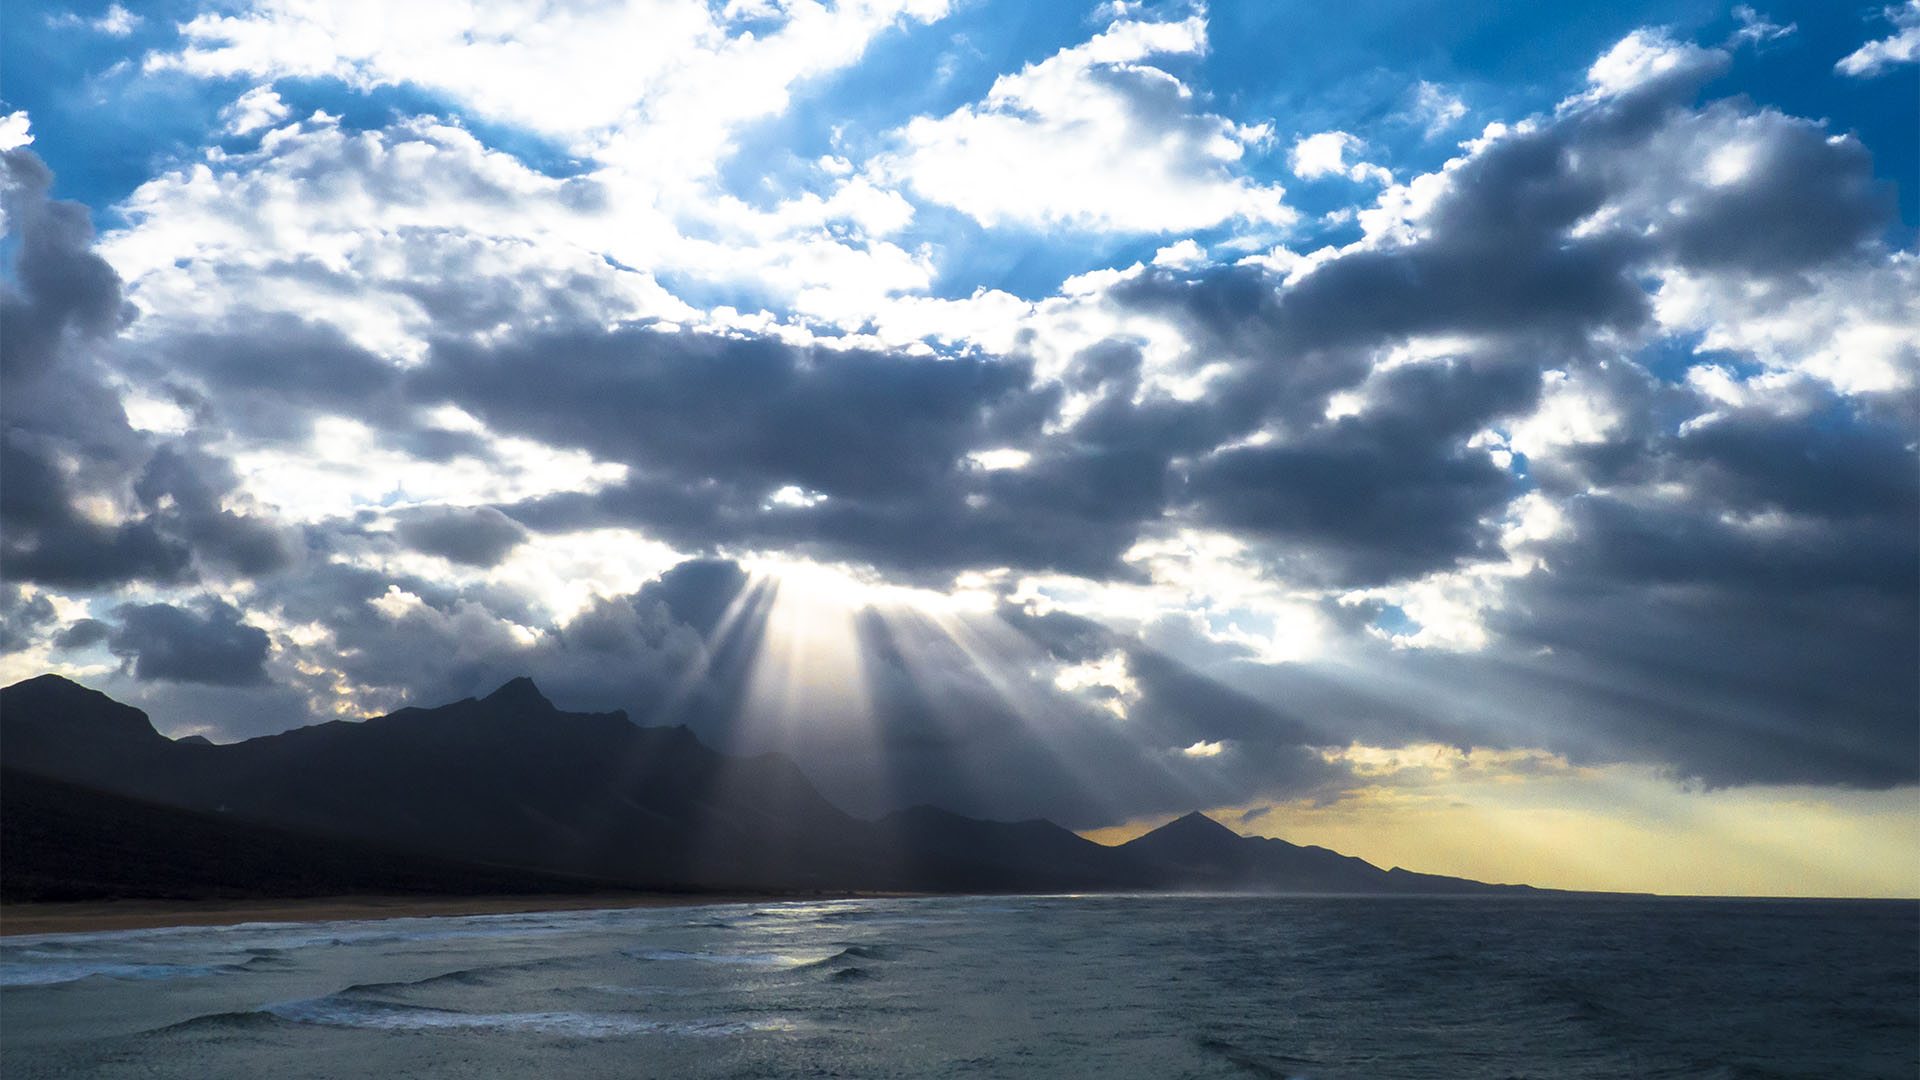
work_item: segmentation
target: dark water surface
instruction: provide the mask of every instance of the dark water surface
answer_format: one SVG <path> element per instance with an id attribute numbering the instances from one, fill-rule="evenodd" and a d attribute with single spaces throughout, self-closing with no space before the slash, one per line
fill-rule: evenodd
<path id="1" fill-rule="evenodd" d="M 11 938 L 0 944 L 0 1075 L 26 1077 L 995 1077 L 1570 1078 L 1912 1078 L 1920 1075 L 1920 906 L 1910 902 L 1098 896 L 860 901 L 179 929 Z"/>

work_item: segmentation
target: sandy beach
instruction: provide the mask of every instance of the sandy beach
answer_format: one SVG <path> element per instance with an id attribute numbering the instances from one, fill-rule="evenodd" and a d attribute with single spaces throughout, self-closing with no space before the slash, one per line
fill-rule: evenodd
<path id="1" fill-rule="evenodd" d="M 135 900 L 0 904 L 0 935 L 79 933 L 175 926 L 213 926 L 257 922 L 303 922 L 520 913 L 542 911 L 669 907 L 759 901 L 771 902 L 860 898 L 880 895 L 871 893 L 776 894 L 772 893 L 687 893 L 629 893 L 466 897 L 349 896 L 290 899 L 181 901 Z"/>

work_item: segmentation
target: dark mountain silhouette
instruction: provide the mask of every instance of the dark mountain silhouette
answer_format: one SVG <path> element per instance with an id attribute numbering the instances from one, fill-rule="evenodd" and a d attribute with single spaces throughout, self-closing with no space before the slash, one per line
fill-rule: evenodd
<path id="1" fill-rule="evenodd" d="M 1157 883 L 1165 887 L 1192 889 L 1269 889 L 1318 892 L 1402 892 L 1390 874 L 1360 859 L 1315 846 L 1301 847 L 1280 839 L 1244 837 L 1196 811 L 1120 846 L 1119 850 L 1162 874 Z M 1443 878 L 1479 890 L 1488 888 L 1480 883 Z"/>
<path id="2" fill-rule="evenodd" d="M 202 813 L 116 795 L 8 768 L 0 771 L 0 898 L 9 901 L 72 901 L 134 897 L 168 899 L 274 898 L 358 894 L 400 895 L 567 894 L 617 889 L 617 883 L 474 864 L 233 820 L 229 815 Z"/>
<path id="3" fill-rule="evenodd" d="M 707 749 L 685 727 L 643 728 L 630 723 L 624 713 L 588 714 L 560 712 L 526 679 L 513 680 L 488 697 L 431 709 L 408 708 L 369 721 L 324 723 L 224 746 L 175 742 L 156 734 L 144 714 L 57 677 L 46 676 L 0 691 L 0 761 L 11 767 L 119 794 L 244 820 L 469 860 L 612 878 L 647 886 L 718 882 L 736 886 L 821 887 L 859 871 L 862 852 L 847 844 L 864 826 L 823 799 L 792 763 L 775 755 L 735 759 Z"/>
<path id="4" fill-rule="evenodd" d="M 636 727 L 623 712 L 591 714 L 560 711 L 525 677 L 485 697 L 355 722 L 330 722 L 227 745 L 160 736 L 142 712 L 51 674 L 0 690 L 0 763 L 7 768 L 0 837 L 6 876 L 55 893 L 64 874 L 86 888 L 127 890 L 126 895 L 188 895 L 197 872 L 205 889 L 240 888 L 257 876 L 259 895 L 289 895 L 287 888 L 335 891 L 348 879 L 397 882 L 390 891 L 548 891 L 539 881 L 614 883 L 634 888 L 889 889 L 955 891 L 1178 889 L 1331 892 L 1472 892 L 1519 889 L 1377 867 L 1325 849 L 1239 835 L 1196 812 L 1118 847 L 1101 846 L 1048 821 L 999 823 L 919 806 L 870 823 L 847 815 L 822 796 L 792 762 L 780 756 L 734 757 L 709 750 L 685 727 Z M 402 875 L 401 852 L 421 856 Z M 62 842 L 87 855 L 61 854 Z"/>
<path id="5" fill-rule="evenodd" d="M 1004 823 L 974 819 L 930 806 L 918 806 L 886 816 L 874 825 L 891 866 L 899 867 L 906 878 L 923 888 L 958 891 L 1029 891 L 1051 889 L 1117 888 L 1136 887 L 1148 881 L 1146 868 L 1045 819 Z"/>

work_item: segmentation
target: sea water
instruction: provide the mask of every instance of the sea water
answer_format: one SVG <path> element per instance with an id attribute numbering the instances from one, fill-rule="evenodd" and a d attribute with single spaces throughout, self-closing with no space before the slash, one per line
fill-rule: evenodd
<path id="1" fill-rule="evenodd" d="M 1910 902 L 1182 896 L 1088 896 L 871 900 L 153 930 L 6 938 L 0 945 L 0 1076 L 44 1077 L 953 1077 L 1588 1078 L 1911 1078 L 1920 1074 L 1920 907 Z"/>

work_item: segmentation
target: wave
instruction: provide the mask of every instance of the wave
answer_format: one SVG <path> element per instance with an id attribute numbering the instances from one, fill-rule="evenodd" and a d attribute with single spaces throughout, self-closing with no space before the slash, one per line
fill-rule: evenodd
<path id="1" fill-rule="evenodd" d="M 668 950 L 622 950 L 623 955 L 643 961 L 688 961 L 722 965 L 756 966 L 775 968 L 795 968 L 808 966 L 828 960 L 829 956 L 791 954 L 787 953 L 750 953 L 740 954 L 718 953 L 696 953 Z"/>
<path id="2" fill-rule="evenodd" d="M 128 946 L 149 945 L 184 947 L 205 943 L 217 949 L 259 952 L 280 952 L 320 946 L 377 946 L 447 940 L 545 936 L 573 933 L 605 917 L 631 915 L 622 908 L 603 911 L 577 911 L 451 916 L 428 916 L 298 922 L 248 922 L 217 926 L 181 926 L 9 936 L 1 956 L 38 954 L 68 955 L 99 950 L 124 951 Z"/>
<path id="3" fill-rule="evenodd" d="M 830 968 L 845 967 L 860 961 L 873 961 L 890 962 L 898 959 L 905 950 L 898 946 L 876 943 L 863 944 L 848 944 L 838 952 L 802 966 L 813 968 Z"/>
<path id="4" fill-rule="evenodd" d="M 349 985 L 337 993 L 343 995 L 388 995 L 447 985 L 486 986 L 493 982 L 477 970 L 459 970 L 416 980 L 355 984 Z"/>
<path id="5" fill-rule="evenodd" d="M 243 1011 L 208 1014 L 165 1026 L 145 1033 L 149 1035 L 184 1034 L 225 1034 L 268 1029 L 284 1023 L 280 1018 L 261 1011 Z"/>
<path id="6" fill-rule="evenodd" d="M 14 987 L 54 985 L 98 977 L 132 980 L 161 980 L 181 978 L 196 978 L 245 970 L 238 965 L 222 964 L 181 965 L 177 964 L 144 964 L 131 962 L 73 960 L 35 963 L 10 963 L 0 967 L 0 986 Z"/>
<path id="7" fill-rule="evenodd" d="M 600 1038 L 652 1034 L 695 1036 L 730 1036 L 755 1032 L 790 1031 L 797 1025 L 778 1017 L 740 1018 L 699 1018 L 669 1021 L 651 1019 L 631 1014 L 554 1011 L 518 1013 L 475 1013 L 371 1000 L 338 994 L 324 997 L 262 1006 L 261 1012 L 284 1021 L 333 1027 L 396 1031 L 480 1031 L 521 1032 L 582 1038 Z"/>
<path id="8" fill-rule="evenodd" d="M 1256 1050 L 1216 1036 L 1196 1035 L 1193 1041 L 1199 1049 L 1220 1057 L 1244 1073 L 1276 1080 L 1304 1080 L 1303 1067 L 1312 1067 L 1321 1064 L 1316 1061 Z"/>

